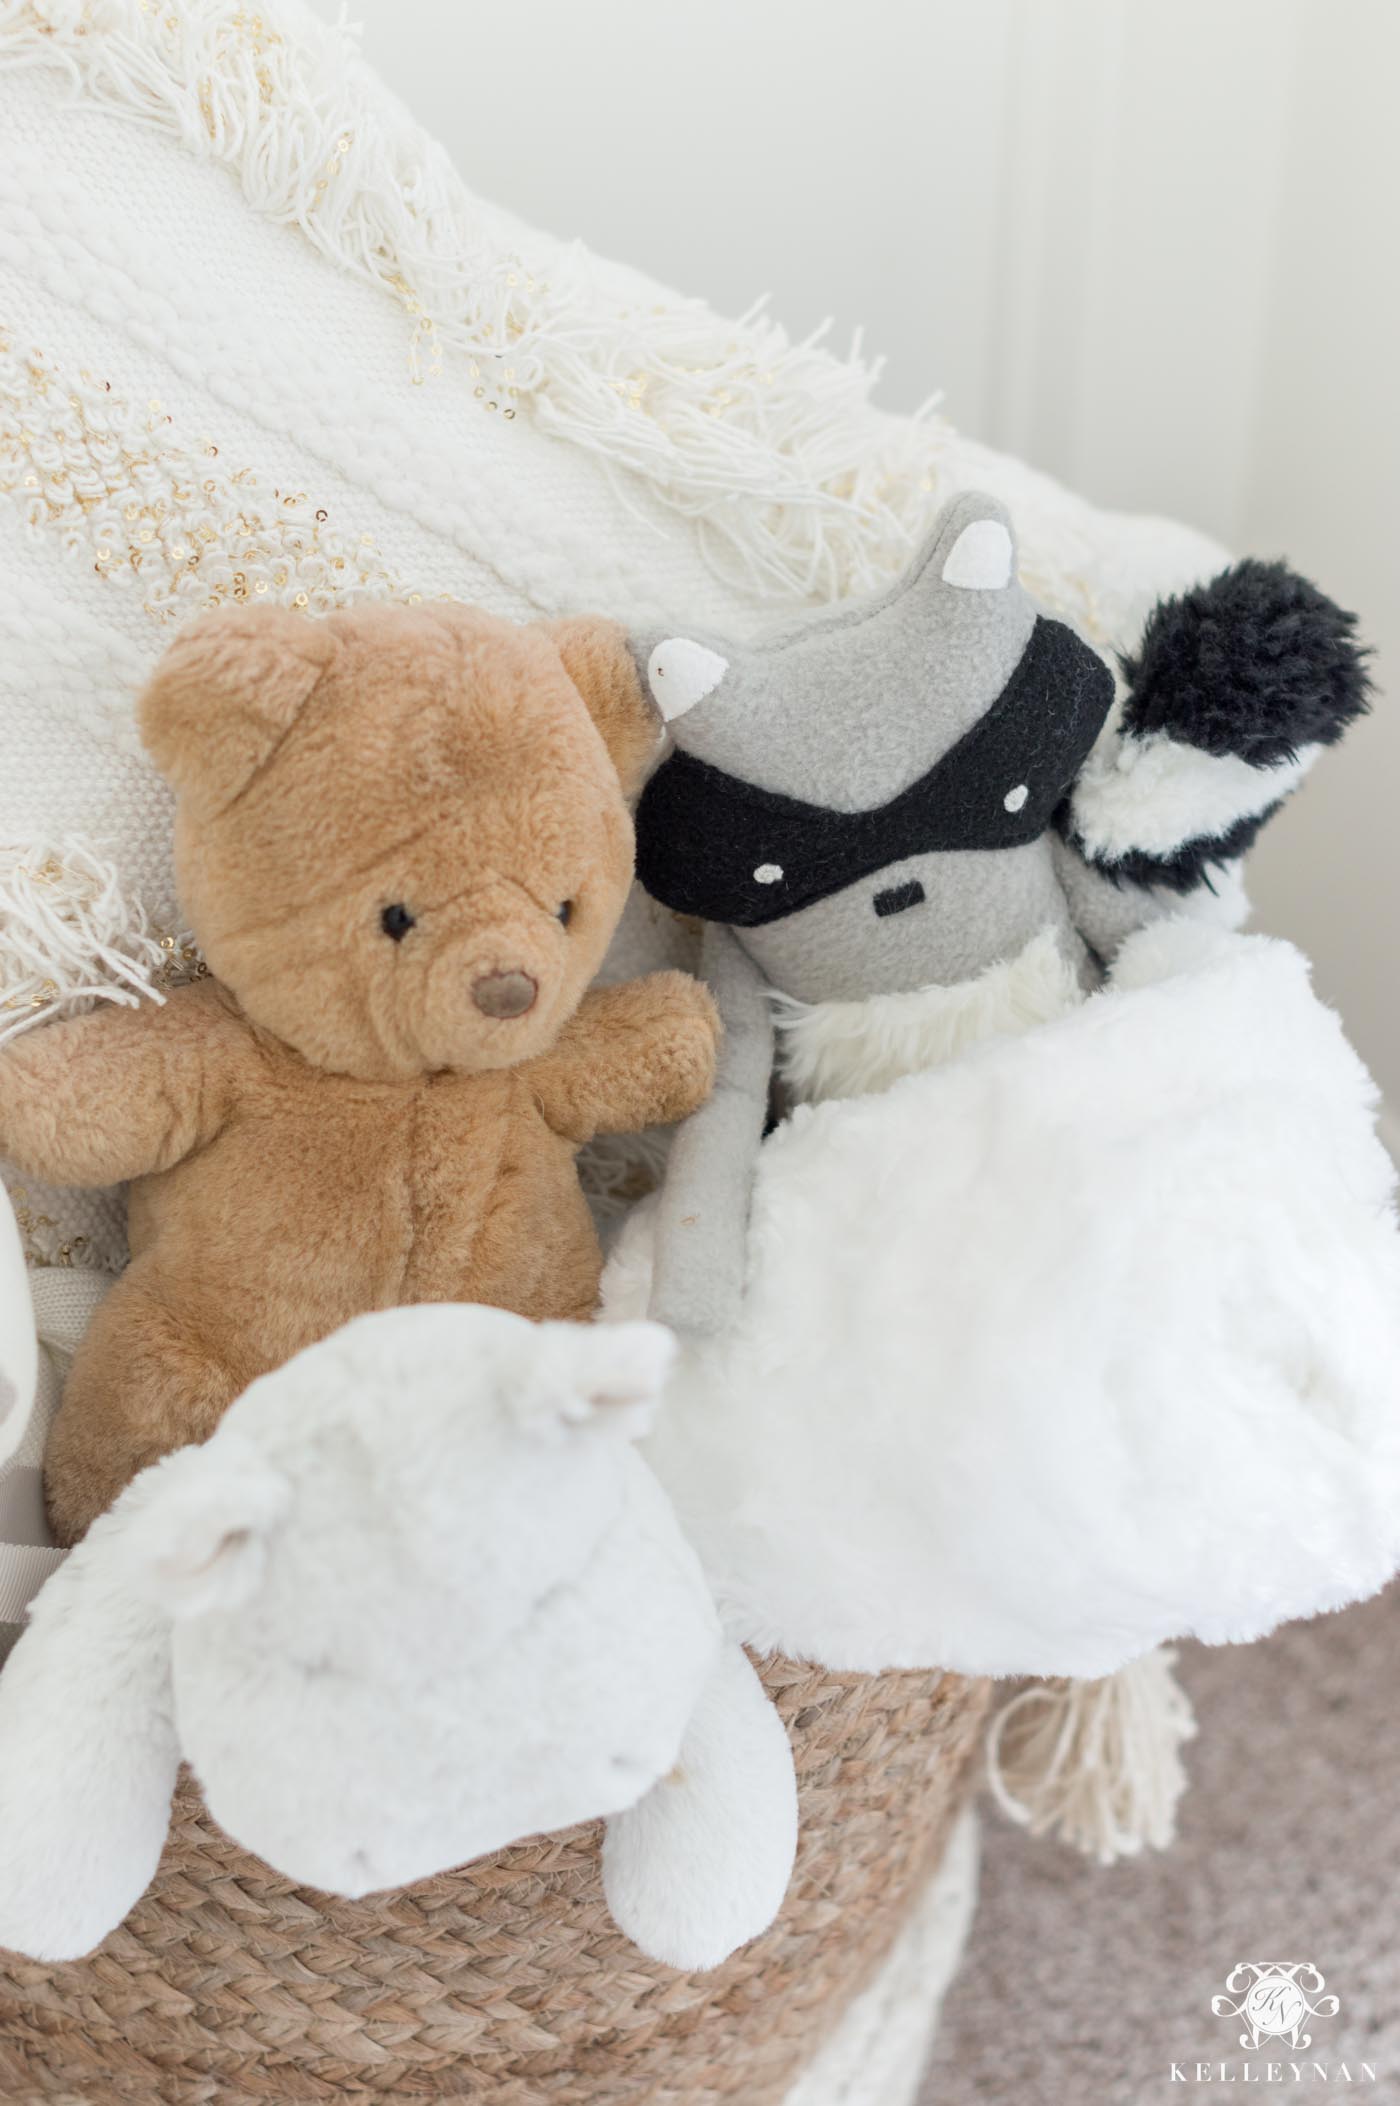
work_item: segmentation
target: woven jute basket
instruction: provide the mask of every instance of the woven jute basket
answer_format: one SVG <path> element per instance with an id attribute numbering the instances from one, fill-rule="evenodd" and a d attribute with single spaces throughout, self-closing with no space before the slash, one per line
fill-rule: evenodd
<path id="1" fill-rule="evenodd" d="M 0 2097 L 11 2102 L 63 2099 L 71 2106 L 175 2106 L 380 2098 L 464 2098 L 504 2106 L 705 2106 L 712 2101 L 777 2106 L 850 2002 L 880 1965 L 933 1872 L 968 1788 L 969 1757 L 986 1707 L 988 1684 L 935 1673 L 840 1675 L 774 1658 L 759 1665 L 792 1737 L 799 1782 L 802 1835 L 793 1885 L 775 1927 L 712 1973 L 687 1975 L 646 1960 L 614 1927 L 601 1894 L 597 1824 L 527 1843 L 401 1892 L 352 1902 L 298 1889 L 232 1843 L 209 1821 L 194 1785 L 182 1781 L 157 1882 L 127 1921 L 89 1960 L 54 1967 L 0 1955 Z"/>

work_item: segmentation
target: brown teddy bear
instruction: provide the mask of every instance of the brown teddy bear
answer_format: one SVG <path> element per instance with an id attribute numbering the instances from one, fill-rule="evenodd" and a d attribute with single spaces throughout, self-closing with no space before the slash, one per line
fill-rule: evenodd
<path id="1" fill-rule="evenodd" d="M 538 1320 L 591 1315 L 601 1258 L 573 1160 L 592 1135 L 681 1119 L 712 1087 L 719 1025 L 707 992 L 679 972 L 590 992 L 633 876 L 630 806 L 660 735 L 618 628 L 593 618 L 522 627 L 462 606 L 342 611 L 321 622 L 265 606 L 215 614 L 180 636 L 141 699 L 142 737 L 177 792 L 176 863 L 181 899 L 213 976 L 139 1010 L 105 1010 L 40 1029 L 0 1056 L 0 1151 L 37 1180 L 86 1185 L 129 1180 L 130 1267 L 104 1300 L 73 1366 L 45 1462 L 51 1522 L 60 1542 L 74 1542 L 138 1470 L 173 1448 L 204 1439 L 247 1384 L 363 1310 L 438 1299 L 496 1304 Z"/>

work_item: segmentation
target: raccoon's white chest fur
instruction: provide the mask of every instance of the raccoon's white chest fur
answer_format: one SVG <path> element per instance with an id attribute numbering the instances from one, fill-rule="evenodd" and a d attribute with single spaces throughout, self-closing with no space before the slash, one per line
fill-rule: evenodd
<path id="1" fill-rule="evenodd" d="M 1046 928 L 1014 958 L 991 966 L 970 981 L 853 1001 L 805 1004 L 781 995 L 773 996 L 780 1075 L 790 1097 L 798 1103 L 879 1093 L 904 1075 L 936 1068 L 989 1036 L 1021 1033 L 1068 1012 L 1086 998 L 1075 968 L 1066 958 L 1054 931 Z"/>

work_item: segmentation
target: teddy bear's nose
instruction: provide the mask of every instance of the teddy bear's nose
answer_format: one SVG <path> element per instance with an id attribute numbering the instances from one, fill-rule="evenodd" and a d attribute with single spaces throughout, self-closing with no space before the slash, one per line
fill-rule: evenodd
<path id="1" fill-rule="evenodd" d="M 537 997 L 537 982 L 522 971 L 508 971 L 484 975 L 473 982 L 471 992 L 474 1003 L 483 1014 L 493 1019 L 507 1020 L 519 1017 L 531 1009 Z"/>

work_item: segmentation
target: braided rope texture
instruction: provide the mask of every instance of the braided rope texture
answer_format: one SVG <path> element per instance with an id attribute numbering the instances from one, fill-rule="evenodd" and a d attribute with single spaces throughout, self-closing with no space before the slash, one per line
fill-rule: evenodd
<path id="1" fill-rule="evenodd" d="M 499 2106 L 778 2106 L 822 2040 L 880 1964 L 936 1867 L 961 1804 L 991 1685 L 938 1673 L 840 1674 L 774 1657 L 760 1669 L 794 1742 L 802 1816 L 798 1861 L 788 1898 L 774 1928 L 710 1974 L 681 1974 L 644 1958 L 614 1927 L 600 1891 L 597 1824 L 529 1842 L 406 1891 L 351 1902 L 294 1888 L 215 1829 L 188 1779 L 177 1790 L 171 1837 L 154 1886 L 125 1923 L 86 1961 L 55 1966 L 0 1955 L 0 2095 L 17 2106 L 233 2106 L 387 2098 L 483 2100 Z"/>

